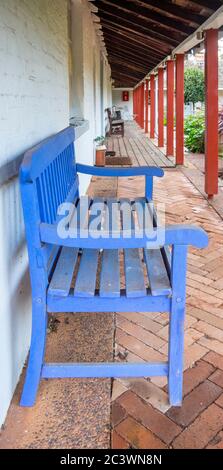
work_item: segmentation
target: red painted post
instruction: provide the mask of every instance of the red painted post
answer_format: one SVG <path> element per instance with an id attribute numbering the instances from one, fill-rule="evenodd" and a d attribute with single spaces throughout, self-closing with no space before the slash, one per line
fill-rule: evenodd
<path id="1" fill-rule="evenodd" d="M 140 114 L 139 99 L 139 87 L 137 87 L 137 123 L 139 126 L 140 118 Z"/>
<path id="2" fill-rule="evenodd" d="M 133 89 L 133 117 L 135 114 L 135 89 Z"/>
<path id="3" fill-rule="evenodd" d="M 183 165 L 184 163 L 184 54 L 177 54 L 176 57 L 176 164 Z"/>
<path id="4" fill-rule="evenodd" d="M 155 75 L 151 75 L 150 78 L 150 138 L 153 139 L 154 139 L 155 135 L 155 96 Z"/>
<path id="5" fill-rule="evenodd" d="M 137 100 L 137 87 L 135 90 L 135 111 L 136 117 L 135 115 L 136 124 L 138 120 L 138 108 L 137 103 L 138 105 Z"/>
<path id="6" fill-rule="evenodd" d="M 216 29 L 206 30 L 205 37 L 205 87 L 206 95 L 205 99 L 206 105 L 206 120 L 205 143 L 205 190 L 209 197 L 212 197 L 213 195 L 218 193 L 218 30 Z"/>
<path id="7" fill-rule="evenodd" d="M 148 101 L 149 97 L 148 84 L 148 79 L 146 79 L 145 92 L 145 133 L 148 133 Z"/>
<path id="8" fill-rule="evenodd" d="M 174 154 L 174 60 L 168 60 L 167 63 L 167 156 L 173 156 Z"/>
<path id="9" fill-rule="evenodd" d="M 164 144 L 164 70 L 161 66 L 158 70 L 158 146 L 163 148 Z"/>
<path id="10" fill-rule="evenodd" d="M 140 112 L 141 116 L 141 122 L 140 124 L 142 129 L 144 129 L 144 124 L 145 108 L 145 101 L 144 97 L 145 93 L 144 88 L 144 81 L 141 85 L 140 94 L 140 100 L 141 114 Z"/>

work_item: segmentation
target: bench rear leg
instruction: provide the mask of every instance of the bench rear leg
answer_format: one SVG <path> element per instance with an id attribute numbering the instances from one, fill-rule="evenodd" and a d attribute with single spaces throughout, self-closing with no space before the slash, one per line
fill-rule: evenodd
<path id="1" fill-rule="evenodd" d="M 185 308 L 186 273 L 187 247 L 177 245 L 173 247 L 172 260 L 172 268 L 171 272 L 172 282 L 172 295 L 169 328 L 169 370 L 168 379 L 169 399 L 171 406 L 181 406 L 183 394 L 183 364 L 184 342 L 184 330 Z"/>
<path id="2" fill-rule="evenodd" d="M 35 403 L 39 384 L 41 377 L 41 372 L 44 358 L 46 337 L 47 321 L 47 315 L 46 306 L 33 304 L 32 315 L 32 330 L 31 343 L 28 364 L 24 386 L 20 403 L 21 406 L 33 406 Z"/>
<path id="3" fill-rule="evenodd" d="M 185 306 L 178 307 L 173 304 L 172 309 L 170 314 L 169 337 L 169 372 L 168 381 L 169 397 L 169 401 L 172 406 L 181 406 L 182 402 L 183 388 L 183 363 L 184 341 L 184 314 Z"/>

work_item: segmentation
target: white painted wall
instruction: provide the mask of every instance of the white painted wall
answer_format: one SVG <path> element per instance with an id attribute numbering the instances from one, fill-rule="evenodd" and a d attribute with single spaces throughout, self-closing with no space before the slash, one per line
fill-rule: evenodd
<path id="1" fill-rule="evenodd" d="M 122 118 L 125 120 L 132 120 L 133 118 L 133 89 L 131 88 L 117 88 L 112 90 L 112 105 L 115 106 L 120 107 L 122 112 Z M 129 91 L 129 100 L 130 101 L 126 102 L 122 100 L 122 95 L 123 91 Z"/>
<path id="2" fill-rule="evenodd" d="M 72 0 L 72 37 L 70 42 L 68 38 L 67 0 L 0 0 L 0 81 L 1 85 L 0 100 L 0 133 L 1 137 L 0 168 L 24 153 L 26 149 L 50 135 L 59 131 L 67 126 L 71 116 L 77 115 L 89 120 L 89 130 L 76 141 L 76 161 L 92 164 L 94 160 L 93 138 L 105 132 L 106 120 L 105 108 L 112 105 L 110 70 L 107 60 L 101 53 L 98 37 L 95 32 L 87 0 Z M 0 274 L 1 278 L 0 289 L 0 375 L 1 379 L 0 394 L 0 426 L 4 421 L 7 410 L 29 349 L 31 316 L 31 301 L 26 248 L 18 179 L 14 178 L 0 188 Z M 91 177 L 80 176 L 81 193 L 86 191 Z"/>
<path id="3" fill-rule="evenodd" d="M 0 0 L 0 81 L 1 85 L 0 100 L 0 132 L 1 138 L 0 167 L 21 154 L 32 145 L 67 126 L 69 121 L 68 53 L 67 30 L 67 9 L 65 0 Z M 0 188 L 0 300 L 0 375 L 1 379 L 0 394 L 0 424 L 4 421 L 9 404 L 23 366 L 29 347 L 31 311 L 28 265 L 18 182 L 16 178 Z"/>
<path id="4" fill-rule="evenodd" d="M 100 48 L 99 39 L 96 33 L 92 19 L 88 1 L 86 0 L 75 0 L 72 4 L 72 52 L 73 60 L 72 66 L 73 70 L 71 106 L 71 116 L 79 116 L 89 121 L 89 129 L 75 144 L 76 160 L 82 163 L 93 164 L 95 159 L 93 141 L 99 135 L 105 134 L 105 129 L 107 125 L 106 118 L 105 108 L 111 106 L 111 81 L 110 77 L 111 73 L 110 68 L 105 57 L 103 57 Z M 86 175 L 80 175 L 80 193 L 85 193 L 90 181 L 90 176 Z"/>

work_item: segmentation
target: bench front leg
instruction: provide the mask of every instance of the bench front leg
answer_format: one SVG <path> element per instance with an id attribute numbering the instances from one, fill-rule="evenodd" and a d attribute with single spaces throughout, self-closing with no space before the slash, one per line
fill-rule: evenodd
<path id="1" fill-rule="evenodd" d="M 171 274 L 172 294 L 169 329 L 169 370 L 168 379 L 169 399 L 171 406 L 181 406 L 183 393 L 183 365 L 184 343 L 184 326 L 185 314 L 186 292 L 186 277 L 187 255 L 187 245 L 173 245 Z"/>
<path id="2" fill-rule="evenodd" d="M 26 376 L 21 399 L 20 406 L 30 407 L 35 404 L 39 383 L 40 382 L 45 350 L 46 337 L 47 325 L 47 315 L 46 304 L 44 300 L 40 298 L 33 299 L 32 314 L 32 330 L 31 343 L 27 369 Z"/>

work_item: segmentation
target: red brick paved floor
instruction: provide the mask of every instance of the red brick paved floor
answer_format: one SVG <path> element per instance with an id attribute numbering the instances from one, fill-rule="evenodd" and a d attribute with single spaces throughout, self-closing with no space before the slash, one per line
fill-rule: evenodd
<path id="1" fill-rule="evenodd" d="M 185 330 L 185 354 L 184 399 L 182 408 L 169 407 L 165 378 L 118 380 L 113 380 L 112 423 L 113 429 L 112 442 L 113 448 L 166 448 L 223 448 L 223 288 L 223 222 L 214 210 L 179 169 L 165 171 L 165 177 L 155 182 L 155 200 L 166 204 L 166 217 L 168 223 L 194 223 L 200 225 L 208 232 L 210 239 L 209 247 L 202 251 L 190 249 L 188 260 L 187 299 L 187 312 Z M 116 315 L 116 359 L 125 358 L 126 361 L 164 359 L 167 354 L 168 318 L 166 314 L 125 313 Z M 143 194 L 143 179 L 118 180 L 118 196 L 139 196 Z"/>

